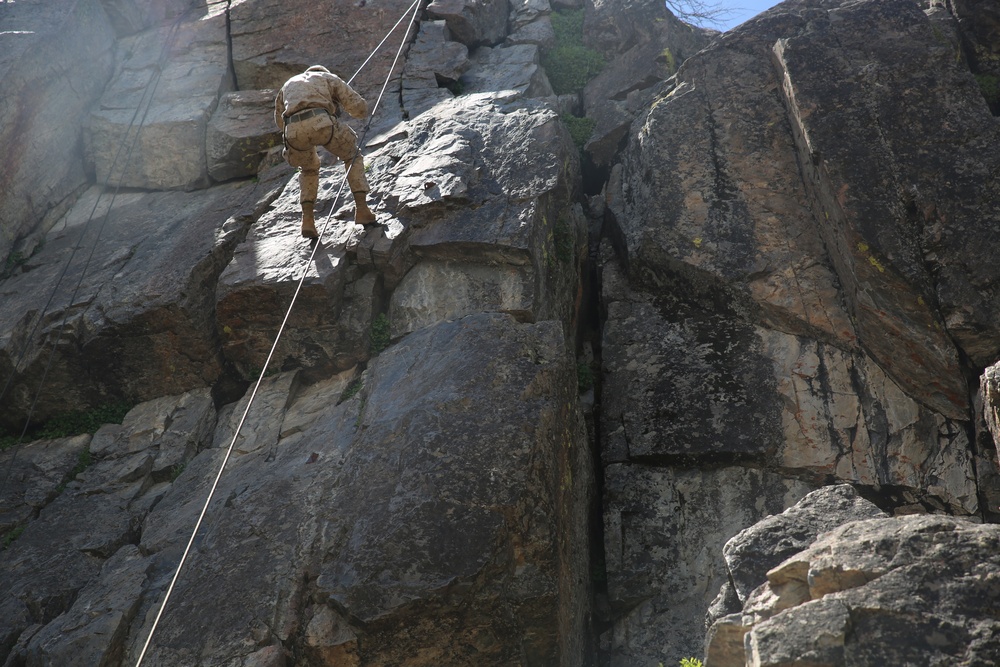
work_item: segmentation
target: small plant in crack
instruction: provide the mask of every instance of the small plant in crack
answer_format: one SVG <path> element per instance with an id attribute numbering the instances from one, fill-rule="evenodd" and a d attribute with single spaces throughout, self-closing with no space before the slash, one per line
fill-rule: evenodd
<path id="1" fill-rule="evenodd" d="M 389 346 L 390 340 L 390 328 L 389 321 L 386 315 L 383 313 L 377 316 L 373 321 L 371 327 L 370 335 L 371 353 L 376 356 L 383 351 Z"/>

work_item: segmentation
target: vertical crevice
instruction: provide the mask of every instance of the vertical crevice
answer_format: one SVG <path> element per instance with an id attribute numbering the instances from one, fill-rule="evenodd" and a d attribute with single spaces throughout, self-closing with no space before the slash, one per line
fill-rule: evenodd
<path id="1" fill-rule="evenodd" d="M 226 0 L 225 18 L 227 53 L 227 66 L 229 75 L 233 83 L 234 90 L 240 90 L 239 82 L 236 75 L 233 57 L 232 22 L 231 16 L 232 4 L 232 0 Z"/>

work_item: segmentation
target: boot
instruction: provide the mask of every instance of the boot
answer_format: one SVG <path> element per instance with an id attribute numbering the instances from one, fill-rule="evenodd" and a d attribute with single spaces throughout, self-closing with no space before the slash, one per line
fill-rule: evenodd
<path id="1" fill-rule="evenodd" d="M 375 216 L 368 206 L 366 200 L 366 192 L 361 191 L 353 193 L 356 205 L 355 223 L 367 226 L 377 224 L 377 220 Z"/>
<path id="2" fill-rule="evenodd" d="M 306 238 L 317 239 L 319 235 L 315 226 L 314 215 L 314 202 L 310 201 L 301 201 L 302 215 L 301 235 Z"/>

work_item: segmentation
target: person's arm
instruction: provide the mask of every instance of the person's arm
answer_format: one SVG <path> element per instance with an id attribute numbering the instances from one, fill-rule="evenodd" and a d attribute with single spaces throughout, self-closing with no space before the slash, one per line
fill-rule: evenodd
<path id="1" fill-rule="evenodd" d="M 368 114 L 368 110 L 366 101 L 344 81 L 335 75 L 331 74 L 325 79 L 327 79 L 332 97 L 353 117 L 359 119 L 364 119 Z"/>

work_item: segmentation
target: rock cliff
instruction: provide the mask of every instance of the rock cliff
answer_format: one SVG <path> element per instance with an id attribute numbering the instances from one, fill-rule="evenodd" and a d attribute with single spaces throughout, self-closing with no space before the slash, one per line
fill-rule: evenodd
<path id="1" fill-rule="evenodd" d="M 989 1 L 789 0 L 724 35 L 682 23 L 656 0 L 435 0 L 417 7 L 403 2 L 24 0 L 0 4 L 0 68 L 7 86 L 0 108 L 0 259 L 0 521 L 0 666 L 134 665 L 156 622 L 144 666 L 536 665 L 657 667 L 697 655 L 713 665 L 993 664 L 1000 660 L 993 590 L 1000 515 L 1000 235 L 998 21 Z M 361 134 L 378 228 L 357 228 L 339 190 L 344 168 L 324 155 L 316 220 L 324 236 L 315 249 L 298 235 L 298 178 L 283 161 L 271 114 L 275 87 L 316 62 L 348 78 L 378 110 Z M 600 70 L 566 90 L 562 74 L 583 67 L 581 53 Z M 212 488 L 214 492 L 175 586 L 170 583 Z M 83 415 L 90 427 L 63 427 Z"/>

